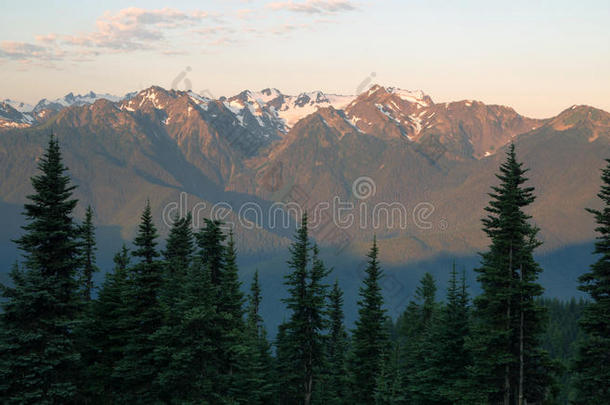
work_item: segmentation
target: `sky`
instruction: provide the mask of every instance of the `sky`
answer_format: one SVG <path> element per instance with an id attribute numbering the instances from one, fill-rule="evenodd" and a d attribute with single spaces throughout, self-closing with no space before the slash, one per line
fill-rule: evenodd
<path id="1" fill-rule="evenodd" d="M 0 97 L 32 103 L 42 98 L 57 98 L 66 94 L 92 91 L 119 95 L 157 85 L 167 88 L 188 89 L 214 97 L 231 96 L 245 89 L 258 90 L 272 86 L 289 95 L 314 90 L 340 94 L 356 94 L 373 83 L 413 90 L 422 90 L 436 102 L 472 99 L 491 104 L 509 105 L 526 116 L 541 118 L 552 116 L 574 104 L 588 104 L 610 112 L 610 1 L 555 1 L 361 0 L 285 0 L 131 1 L 45 1 L 31 0 L 0 3 Z"/>

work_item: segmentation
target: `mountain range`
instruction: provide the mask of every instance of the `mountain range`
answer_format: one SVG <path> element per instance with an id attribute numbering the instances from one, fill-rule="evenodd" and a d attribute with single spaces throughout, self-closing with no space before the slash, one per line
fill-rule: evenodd
<path id="1" fill-rule="evenodd" d="M 548 119 L 527 118 L 509 107 L 471 100 L 437 103 L 425 93 L 375 85 L 356 96 L 332 95 L 317 91 L 291 96 L 272 88 L 213 99 L 188 91 L 167 90 L 156 86 L 121 97 L 92 93 L 41 101 L 34 106 L 9 100 L 0 101 L 0 203 L 4 206 L 0 239 L 4 270 L 17 256 L 9 240 L 20 230 L 19 208 L 31 190 L 29 180 L 51 133 L 57 134 L 80 201 L 79 216 L 90 203 L 95 209 L 101 235 L 100 254 L 107 263 L 113 250 L 133 236 L 145 200 L 149 198 L 162 233 L 168 231 L 163 216 L 182 203 L 199 217 L 220 213 L 235 226 L 239 249 L 247 269 L 257 267 L 279 286 L 284 256 L 294 225 L 278 226 L 274 219 L 278 203 L 296 203 L 309 211 L 335 200 L 351 206 L 352 227 L 321 224 L 313 233 L 342 279 L 349 279 L 373 236 L 377 235 L 389 275 L 404 284 L 424 270 L 432 269 L 444 280 L 447 262 L 455 257 L 470 267 L 476 265 L 476 255 L 488 242 L 481 229 L 481 218 L 507 144 L 514 143 L 538 196 L 530 213 L 539 227 L 544 244 L 540 249 L 548 291 L 553 295 L 576 295 L 576 277 L 585 269 L 595 234 L 593 220 L 584 208 L 598 206 L 599 172 L 610 155 L 610 113 L 586 105 L 573 106 Z M 395 203 L 405 208 L 406 226 L 384 226 L 388 211 L 378 210 L 380 224 L 374 225 L 374 208 Z M 366 199 L 358 194 L 360 185 L 366 188 Z"/>

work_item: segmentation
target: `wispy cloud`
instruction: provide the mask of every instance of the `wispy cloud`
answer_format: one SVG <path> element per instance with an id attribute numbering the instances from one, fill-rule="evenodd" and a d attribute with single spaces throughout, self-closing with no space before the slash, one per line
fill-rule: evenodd
<path id="1" fill-rule="evenodd" d="M 107 12 L 96 21 L 97 30 L 89 33 L 67 36 L 61 38 L 68 44 L 87 47 L 94 47 L 125 51 L 145 49 L 149 49 L 157 46 L 159 41 L 165 38 L 164 30 L 182 28 L 199 24 L 210 15 L 204 11 L 196 11 L 188 13 L 173 9 L 167 8 L 155 10 L 149 10 L 133 7 L 120 10 L 116 13 Z"/>
<path id="2" fill-rule="evenodd" d="M 36 35 L 35 37 L 36 41 L 43 43 L 50 44 L 55 43 L 55 42 L 57 39 L 57 35 L 53 34 L 48 34 L 46 35 Z"/>
<path id="3" fill-rule="evenodd" d="M 197 44 L 209 47 L 208 51 L 215 48 L 220 49 L 228 45 L 243 43 L 253 36 L 257 38 L 287 36 L 302 30 L 311 28 L 311 22 L 288 21 L 278 26 L 267 14 L 280 10 L 315 16 L 318 20 L 335 16 L 341 12 L 354 10 L 358 8 L 351 0 L 305 0 L 301 1 L 287 0 L 289 1 L 266 3 L 255 7 L 250 1 L 247 8 L 237 7 L 233 10 L 222 14 L 202 10 L 184 11 L 171 8 L 149 9 L 131 7 L 113 11 L 106 11 L 98 18 L 90 31 L 69 34 L 49 33 L 35 36 L 33 41 L 5 41 L 0 43 L 0 61 L 17 61 L 25 66 L 32 65 L 43 65 L 50 66 L 57 62 L 85 62 L 93 60 L 100 55 L 144 51 L 154 51 L 161 55 L 183 55 L 189 52 L 186 45 L 193 42 L 193 34 L 197 34 Z"/>
<path id="4" fill-rule="evenodd" d="M 62 56 L 62 52 L 55 51 L 48 47 L 25 42 L 11 41 L 2 41 L 0 44 L 0 58 L 3 58 L 24 61 L 28 59 L 57 60 Z"/>
<path id="5" fill-rule="evenodd" d="M 272 33 L 276 35 L 285 35 L 300 29 L 305 29 L 310 28 L 310 26 L 306 24 L 282 24 L 282 25 L 275 27 L 272 29 Z"/>
<path id="6" fill-rule="evenodd" d="M 170 31 L 183 31 L 190 27 L 199 26 L 210 21 L 216 21 L 218 17 L 202 10 L 186 12 L 170 8 L 156 9 L 146 9 L 131 7 L 114 12 L 107 11 L 96 20 L 95 27 L 92 31 L 68 35 L 62 35 L 54 33 L 35 36 L 36 43 L 27 42 L 5 41 L 0 44 L 0 59 L 18 61 L 24 64 L 29 64 L 34 62 L 67 60 L 74 62 L 91 61 L 95 57 L 104 53 L 112 53 L 154 49 L 166 54 L 177 54 L 178 51 L 172 50 L 165 39 Z"/>
<path id="7" fill-rule="evenodd" d="M 237 17 L 241 19 L 246 19 L 251 17 L 255 12 L 255 10 L 251 9 L 238 9 L 236 12 Z"/>
<path id="8" fill-rule="evenodd" d="M 307 0 L 299 2 L 300 1 L 289 0 L 291 1 L 275 2 L 267 4 L 267 7 L 274 10 L 284 10 L 301 13 L 314 14 L 325 14 L 356 10 L 357 6 L 352 2 L 348 0 Z"/>

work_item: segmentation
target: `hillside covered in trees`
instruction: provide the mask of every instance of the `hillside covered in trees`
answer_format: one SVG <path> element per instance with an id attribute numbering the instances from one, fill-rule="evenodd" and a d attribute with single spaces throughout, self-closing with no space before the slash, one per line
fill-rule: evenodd
<path id="1" fill-rule="evenodd" d="M 475 272 L 481 293 L 472 297 L 464 271 L 452 266 L 448 286 L 438 286 L 431 274 L 424 275 L 412 300 L 396 320 L 387 316 L 381 286 L 383 271 L 376 240 L 372 240 L 358 300 L 358 319 L 350 331 L 344 323 L 342 290 L 311 237 L 305 213 L 291 245 L 284 280 L 288 293 L 281 303 L 290 311 L 271 340 L 258 309 L 265 298 L 256 272 L 249 286 L 241 286 L 234 237 L 219 221 L 207 219 L 203 228 L 194 230 L 190 216 L 177 217 L 162 249 L 149 203 L 145 203 L 133 246 L 125 246 L 115 255 L 113 268 L 98 287 L 92 282 L 96 267 L 95 207 L 88 207 L 82 224 L 72 214 L 78 203 L 56 138 L 52 137 L 39 163 L 40 173 L 31 179 L 34 191 L 23 208 L 27 223 L 17 244 L 24 256 L 11 270 L 12 285 L 2 286 L 2 312 L 0 318 L 0 399 L 1 403 L 170 404 L 537 404 L 552 403 L 604 404 L 610 396 L 610 165 L 603 173 L 603 186 L 599 195 L 605 205 L 601 211 L 593 211 L 600 235 L 594 252 L 598 261 L 580 277 L 581 289 L 589 295 L 588 301 L 557 301 L 543 298 L 544 289 L 537 279 L 542 270 L 534 258 L 538 229 L 527 208 L 536 198 L 512 145 L 498 173 L 499 185 L 492 188 L 482 227 L 489 243 Z M 437 297 L 439 289 L 447 290 L 442 302 Z"/>

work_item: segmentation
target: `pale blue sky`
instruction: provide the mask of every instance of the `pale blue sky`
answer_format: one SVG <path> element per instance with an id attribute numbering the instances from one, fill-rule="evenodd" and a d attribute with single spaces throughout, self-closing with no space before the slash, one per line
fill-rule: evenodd
<path id="1" fill-rule="evenodd" d="M 317 89 L 332 93 L 353 94 L 363 80 L 375 71 L 375 83 L 427 92 L 435 102 L 470 99 L 513 106 L 518 112 L 535 117 L 552 116 L 573 104 L 588 104 L 610 111 L 610 1 L 576 1 L 324 0 L 133 1 L 129 10 L 124 2 L 31 1 L 3 3 L 0 8 L 0 99 L 9 98 L 32 103 L 43 97 L 55 98 L 70 92 L 94 91 L 120 94 L 157 84 L 169 89 L 174 78 L 189 65 L 192 69 L 187 75 L 195 91 L 207 89 L 216 96 L 231 95 L 247 88 L 257 90 L 267 87 L 275 87 L 288 94 Z"/>

